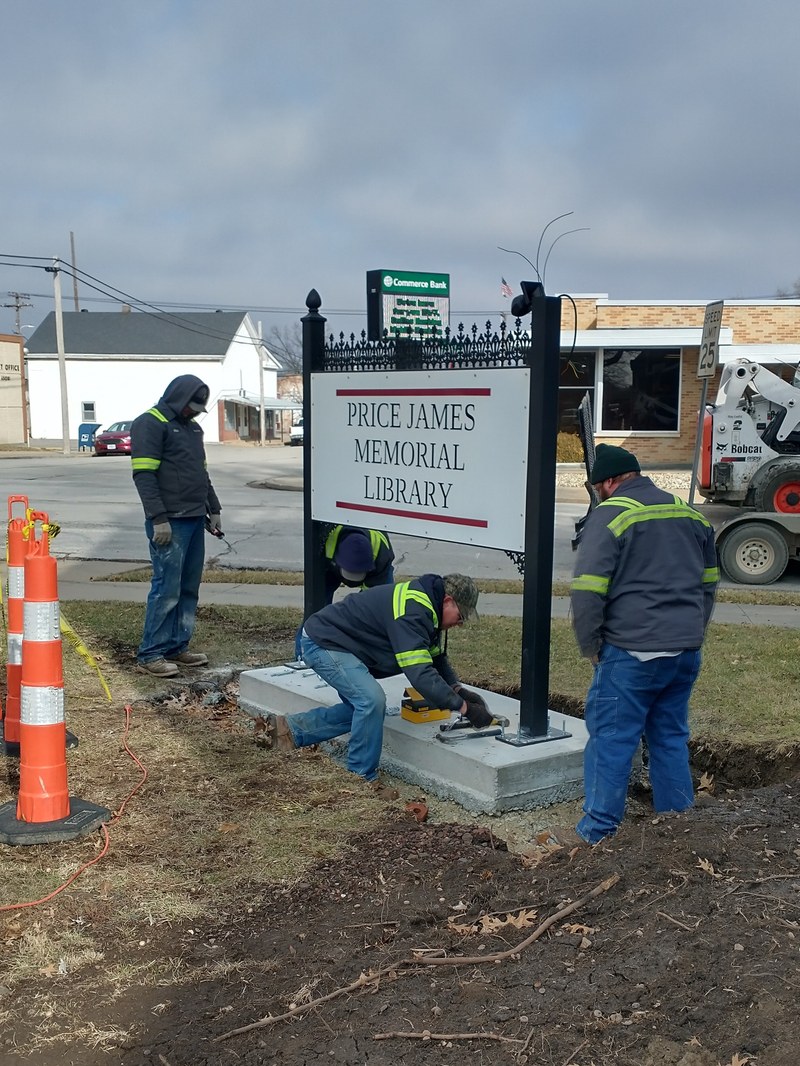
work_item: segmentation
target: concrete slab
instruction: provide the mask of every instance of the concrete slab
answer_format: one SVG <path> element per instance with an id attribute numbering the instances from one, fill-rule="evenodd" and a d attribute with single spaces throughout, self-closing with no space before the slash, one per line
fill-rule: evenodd
<path id="1" fill-rule="evenodd" d="M 460 738 L 444 743 L 438 740 L 440 722 L 415 724 L 400 717 L 400 703 L 406 682 L 402 675 L 379 682 L 387 693 L 387 715 L 385 721 L 382 769 L 439 797 L 457 802 L 466 809 L 481 814 L 499 814 L 506 811 L 535 809 L 578 797 L 583 793 L 583 752 L 588 735 L 583 721 L 556 713 L 551 714 L 550 727 L 568 732 L 570 737 L 517 748 L 493 738 L 474 738 L 469 730 L 460 731 Z M 310 670 L 290 665 L 246 671 L 240 675 L 239 706 L 251 715 L 292 714 L 318 706 L 330 706 L 340 701 L 336 692 Z M 510 719 L 509 735 L 517 733 L 519 724 L 519 701 L 481 689 L 491 711 Z M 324 746 L 339 760 L 346 754 L 347 736 Z"/>

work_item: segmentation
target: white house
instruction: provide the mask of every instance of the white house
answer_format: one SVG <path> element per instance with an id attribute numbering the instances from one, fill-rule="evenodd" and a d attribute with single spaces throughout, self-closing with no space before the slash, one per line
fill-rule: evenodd
<path id="1" fill-rule="evenodd" d="M 103 425 L 132 419 L 156 403 L 171 380 L 182 374 L 195 374 L 210 387 L 208 413 L 199 417 L 206 441 L 260 440 L 260 411 L 262 394 L 265 413 L 266 440 L 287 438 L 292 412 L 301 404 L 277 398 L 277 373 L 281 366 L 257 334 L 249 314 L 243 312 L 159 313 L 124 311 L 116 312 L 64 312 L 63 317 L 66 381 L 70 438 L 77 440 L 80 425 L 88 423 Z M 62 435 L 60 367 L 57 350 L 55 313 L 50 313 L 28 340 L 26 347 L 30 414 L 30 434 L 33 439 L 59 439 Z"/>

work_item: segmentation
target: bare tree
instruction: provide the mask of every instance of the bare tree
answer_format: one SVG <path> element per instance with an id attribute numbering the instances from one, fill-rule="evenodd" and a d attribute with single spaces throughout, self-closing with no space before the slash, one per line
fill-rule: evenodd
<path id="1" fill-rule="evenodd" d="M 296 322 L 289 326 L 274 325 L 270 328 L 266 341 L 267 346 L 281 364 L 285 372 L 289 374 L 302 374 L 302 333 L 300 324 Z"/>
<path id="2" fill-rule="evenodd" d="M 779 288 L 776 293 L 776 297 L 780 299 L 792 298 L 796 298 L 800 297 L 800 278 L 797 278 L 790 289 Z"/>

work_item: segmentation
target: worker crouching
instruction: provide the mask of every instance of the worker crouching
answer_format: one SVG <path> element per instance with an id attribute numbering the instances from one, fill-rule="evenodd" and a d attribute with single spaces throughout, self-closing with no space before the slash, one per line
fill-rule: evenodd
<path id="1" fill-rule="evenodd" d="M 367 781 L 382 798 L 396 797 L 376 780 L 382 747 L 386 694 L 377 680 L 402 673 L 429 704 L 469 716 L 471 706 L 460 692 L 461 685 L 441 645 L 442 633 L 475 617 L 478 591 L 472 579 L 459 573 L 443 576 L 428 574 L 399 584 L 377 586 L 329 605 L 307 618 L 299 640 L 303 661 L 338 692 L 341 702 L 329 707 L 319 707 L 287 717 L 275 716 L 271 722 L 274 747 L 283 751 L 317 744 L 350 733 L 347 768 Z"/>

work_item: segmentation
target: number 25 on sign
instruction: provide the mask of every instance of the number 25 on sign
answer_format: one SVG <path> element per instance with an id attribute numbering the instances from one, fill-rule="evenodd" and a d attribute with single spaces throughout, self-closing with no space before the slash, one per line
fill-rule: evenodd
<path id="1" fill-rule="evenodd" d="M 718 347 L 723 311 L 724 301 L 717 301 L 706 306 L 701 344 L 699 354 L 697 377 L 701 379 L 715 377 L 717 366 Z"/>

